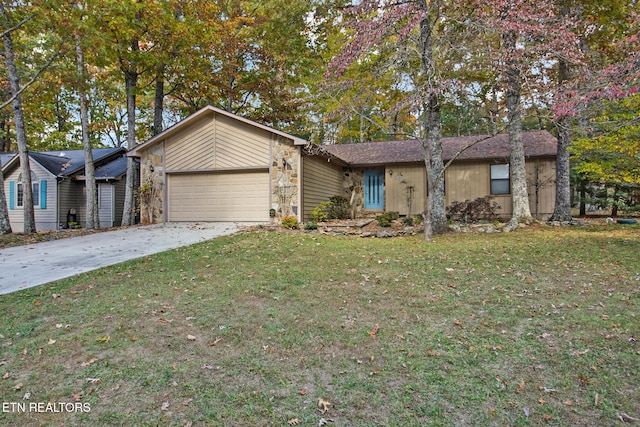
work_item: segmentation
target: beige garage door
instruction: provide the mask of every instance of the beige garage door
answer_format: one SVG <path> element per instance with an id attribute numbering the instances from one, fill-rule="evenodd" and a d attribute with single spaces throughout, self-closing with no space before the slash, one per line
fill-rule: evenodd
<path id="1" fill-rule="evenodd" d="M 192 174 L 168 174 L 168 221 L 269 221 L 269 175 L 265 172 L 244 172 L 240 173 Z"/>

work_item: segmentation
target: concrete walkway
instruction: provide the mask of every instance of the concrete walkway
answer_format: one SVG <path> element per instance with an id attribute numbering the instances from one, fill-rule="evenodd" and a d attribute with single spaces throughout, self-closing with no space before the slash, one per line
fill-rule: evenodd
<path id="1" fill-rule="evenodd" d="M 139 226 L 87 235 L 4 249 L 0 249 L 0 295 L 32 287 L 125 261 L 212 239 L 220 236 L 234 234 L 242 225 L 252 225 L 226 222 L 219 223 L 170 223 L 147 226 Z"/>

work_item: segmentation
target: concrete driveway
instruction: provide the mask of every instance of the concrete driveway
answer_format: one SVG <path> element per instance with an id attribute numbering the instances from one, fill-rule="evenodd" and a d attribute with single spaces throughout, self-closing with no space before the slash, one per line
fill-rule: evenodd
<path id="1" fill-rule="evenodd" d="M 9 293 L 50 282 L 121 262 L 208 240 L 237 232 L 244 224 L 226 222 L 222 223 L 171 223 L 134 227 L 28 245 L 0 250 L 0 294 Z"/>

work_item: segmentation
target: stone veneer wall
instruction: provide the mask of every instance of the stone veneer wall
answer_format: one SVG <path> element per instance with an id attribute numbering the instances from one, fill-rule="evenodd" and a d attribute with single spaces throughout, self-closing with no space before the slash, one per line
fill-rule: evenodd
<path id="1" fill-rule="evenodd" d="M 272 204 L 271 208 L 275 210 L 275 220 L 281 219 L 285 216 L 290 215 L 298 216 L 300 213 L 300 209 L 298 205 L 300 180 L 298 175 L 301 160 L 299 148 L 293 145 L 292 141 L 279 136 L 274 136 L 272 148 L 272 165 L 271 172 Z"/>
<path id="2" fill-rule="evenodd" d="M 351 212 L 352 218 L 362 217 L 364 209 L 364 170 L 358 169 L 345 168 L 343 172 L 343 178 L 344 194 L 350 201 L 353 200 L 351 207 L 352 211 Z M 355 192 L 355 196 L 352 197 L 353 192 Z"/>
<path id="3" fill-rule="evenodd" d="M 145 152 L 141 159 L 140 171 L 141 171 L 140 181 L 141 189 L 148 189 L 148 197 L 140 193 L 140 218 L 141 224 L 150 224 L 163 222 L 163 178 L 164 172 L 163 168 L 164 152 L 164 144 L 157 144 Z M 150 170 L 153 166 L 153 172 Z"/>

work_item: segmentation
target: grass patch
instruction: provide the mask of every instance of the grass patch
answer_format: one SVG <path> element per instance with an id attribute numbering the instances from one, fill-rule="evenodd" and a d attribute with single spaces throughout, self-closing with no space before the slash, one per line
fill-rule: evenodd
<path id="1" fill-rule="evenodd" d="M 214 425 L 247 426 L 287 425 L 288 420 L 298 419 L 301 425 L 317 425 L 322 417 L 337 426 L 508 425 L 611 425 L 623 414 L 640 419 L 639 343 L 640 227 L 553 228 L 540 227 L 509 234 L 473 235 L 450 234 L 427 244 L 418 237 L 397 239 L 342 238 L 302 233 L 244 233 L 148 257 L 12 294 L 0 296 L 0 392 L 3 402 L 47 402 L 88 403 L 90 413 L 0 412 L 0 425 Z M 317 409 L 318 398 L 332 403 L 326 414 Z"/>

